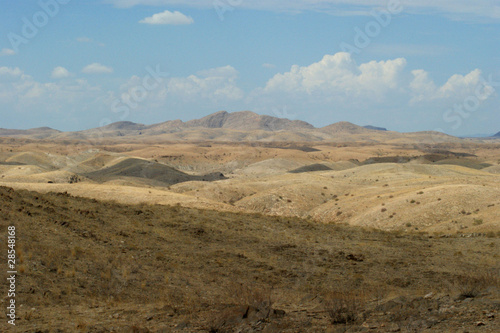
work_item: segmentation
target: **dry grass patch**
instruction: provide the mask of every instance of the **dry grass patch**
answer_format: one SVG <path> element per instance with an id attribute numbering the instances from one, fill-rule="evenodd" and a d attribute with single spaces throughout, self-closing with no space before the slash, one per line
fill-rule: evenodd
<path id="1" fill-rule="evenodd" d="M 491 269 L 489 270 L 485 269 L 485 270 L 478 272 L 468 272 L 463 275 L 459 277 L 455 283 L 455 288 L 459 293 L 459 297 L 464 299 L 467 298 L 474 298 L 479 296 L 485 292 L 490 288 L 500 288 L 500 280 L 499 269 L 495 270 Z"/>
<path id="2" fill-rule="evenodd" d="M 356 289 L 342 288 L 331 291 L 325 298 L 324 305 L 330 321 L 333 324 L 350 324 L 356 322 L 362 318 L 365 307 L 367 301 L 366 294 L 362 289 Z"/>

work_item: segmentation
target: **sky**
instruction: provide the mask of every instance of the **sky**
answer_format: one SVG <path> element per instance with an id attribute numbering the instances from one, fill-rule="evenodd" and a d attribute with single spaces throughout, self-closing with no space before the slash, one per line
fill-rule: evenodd
<path id="1" fill-rule="evenodd" d="M 0 128 L 25 129 L 46 126 L 66 131 L 82 130 L 121 121 L 151 124 L 176 119 L 189 120 L 222 110 L 230 112 L 248 110 L 277 117 L 303 120 L 320 127 L 339 121 L 347 121 L 360 125 L 375 125 L 402 132 L 433 130 L 459 136 L 497 133 L 500 128 L 500 0 L 291 0 L 285 1 L 265 0 L 38 0 L 12 1 L 2 0 L 0 4 Z"/>

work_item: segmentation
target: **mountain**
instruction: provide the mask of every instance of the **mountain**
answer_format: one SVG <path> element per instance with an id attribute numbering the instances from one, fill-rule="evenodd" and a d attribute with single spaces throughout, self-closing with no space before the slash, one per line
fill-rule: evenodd
<path id="1" fill-rule="evenodd" d="M 495 137 L 500 137 L 500 132 L 499 132 L 494 135 L 492 136 Z"/>
<path id="2" fill-rule="evenodd" d="M 208 141 L 239 142 L 245 141 L 252 142 L 318 142 L 325 141 L 348 142 L 360 141 L 365 142 L 387 142 L 398 143 L 407 142 L 432 144 L 443 142 L 459 142 L 461 139 L 441 133 L 431 132 L 400 133 L 373 126 L 359 126 L 349 122 L 339 122 L 320 128 L 316 128 L 307 122 L 299 120 L 292 120 L 265 115 L 260 115 L 250 111 L 231 112 L 219 111 L 199 119 L 190 120 L 185 122 L 178 119 L 150 125 L 140 124 L 128 121 L 121 121 L 104 126 L 76 132 L 61 132 L 47 127 L 28 130 L 12 130 L 0 129 L 0 136 L 39 139 L 88 141 L 92 144 L 105 143 L 101 140 L 131 140 L 138 142 L 193 141 L 191 142 Z"/>
<path id="3" fill-rule="evenodd" d="M 135 122 L 125 121 L 119 121 L 121 122 L 116 122 L 102 127 L 103 130 L 132 130 L 136 131 L 137 130 L 141 130 L 147 127 L 146 125 L 134 123 Z"/>
<path id="4" fill-rule="evenodd" d="M 355 134 L 366 133 L 370 131 L 370 130 L 365 128 L 361 126 L 359 126 L 349 122 L 338 122 L 333 124 L 320 128 L 320 131 L 328 133 L 344 133 Z"/>
<path id="5" fill-rule="evenodd" d="M 307 129 L 314 129 L 314 126 L 306 122 L 298 120 L 292 120 L 264 115 L 259 115 L 250 111 L 245 111 L 229 113 L 225 111 L 220 111 L 200 119 L 188 121 L 185 124 L 189 127 L 218 128 L 224 128 L 236 130 L 251 131 L 255 130 L 274 131 L 286 130 Z"/>
<path id="6" fill-rule="evenodd" d="M 60 131 L 53 129 L 49 127 L 39 127 L 41 128 L 36 128 L 24 130 L 10 129 L 6 129 L 0 128 L 0 136 L 18 137 L 25 136 L 29 136 L 33 138 L 39 139 L 43 139 L 61 133 Z"/>
<path id="7" fill-rule="evenodd" d="M 245 111 L 229 113 L 225 111 L 220 111 L 204 117 L 200 119 L 196 119 L 185 122 L 178 120 L 171 120 L 157 124 L 147 125 L 139 124 L 128 121 L 123 121 L 110 124 L 102 127 L 81 131 L 69 133 L 65 133 L 61 136 L 77 139 L 88 137 L 101 137 L 106 138 L 113 137 L 142 135 L 146 136 L 168 134 L 197 129 L 225 129 L 241 131 L 265 131 L 269 132 L 282 131 L 292 131 L 304 129 L 314 129 L 314 126 L 306 122 L 298 120 L 292 120 L 264 115 L 259 115 L 250 111 Z"/>

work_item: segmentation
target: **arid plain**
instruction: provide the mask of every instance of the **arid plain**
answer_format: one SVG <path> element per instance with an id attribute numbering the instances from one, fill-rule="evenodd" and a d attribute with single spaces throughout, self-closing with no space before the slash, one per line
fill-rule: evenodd
<path id="1" fill-rule="evenodd" d="M 61 132 L 46 128 L 24 131 L 0 130 L 0 176 L 2 211 L 6 213 L 1 232 L 5 236 L 8 223 L 14 223 L 19 231 L 21 275 L 19 324 L 22 332 L 69 331 L 96 332 L 254 332 L 389 331 L 428 332 L 497 332 L 499 327 L 500 139 L 495 137 L 478 139 L 458 138 L 434 132 L 399 133 L 341 122 L 317 129 L 304 122 L 257 115 L 251 112 L 220 112 L 190 122 L 172 121 L 148 126 L 126 122 L 81 132 Z"/>

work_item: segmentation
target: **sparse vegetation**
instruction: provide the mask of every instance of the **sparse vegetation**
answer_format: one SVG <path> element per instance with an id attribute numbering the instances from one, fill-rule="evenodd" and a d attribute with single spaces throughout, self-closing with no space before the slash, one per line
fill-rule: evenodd
<path id="1" fill-rule="evenodd" d="M 439 308 L 436 304 L 425 303 L 423 312 L 412 306 L 421 302 L 420 291 L 449 292 L 443 281 L 456 281 L 450 294 L 482 299 L 471 309 L 477 313 L 493 309 L 493 299 L 482 297 L 498 284 L 494 274 L 495 250 L 500 245 L 496 233 L 485 243 L 483 238 L 450 237 L 443 241 L 439 237 L 429 238 L 424 235 L 356 228 L 340 224 L 321 224 L 297 218 L 211 211 L 175 206 L 124 205 L 74 197 L 63 193 L 39 194 L 0 188 L 0 210 L 9 212 L 6 223 L 16 223 L 20 236 L 23 282 L 19 287 L 19 301 L 30 306 L 20 310 L 20 322 L 26 325 L 36 324 L 38 329 L 56 329 L 74 331 L 79 318 L 72 319 L 77 311 L 82 314 L 81 321 L 84 330 L 95 330 L 99 327 L 124 327 L 132 322 L 142 329 L 156 330 L 163 327 L 169 332 L 183 326 L 186 332 L 203 328 L 207 331 L 220 332 L 251 331 L 258 325 L 281 332 L 294 332 L 298 327 L 309 333 L 325 331 L 332 325 L 346 325 L 358 329 L 363 322 L 394 323 L 401 328 L 427 318 L 430 310 Z M 462 324 L 460 314 L 447 314 L 440 323 L 432 323 L 435 332 L 447 331 Z M 471 262 L 469 272 L 492 271 L 485 275 L 471 277 L 467 274 L 456 274 L 463 262 Z M 20 206 L 30 207 L 32 217 L 24 213 Z M 304 324 L 312 315 L 316 318 L 314 324 Z"/>
<path id="2" fill-rule="evenodd" d="M 500 288 L 500 277 L 499 270 L 483 269 L 476 272 L 467 272 L 457 278 L 456 285 L 460 297 L 465 298 L 472 298 L 480 296 L 484 292 L 491 287 Z"/>
<path id="3" fill-rule="evenodd" d="M 365 295 L 361 292 L 357 290 L 338 289 L 330 292 L 325 298 L 325 309 L 332 324 L 346 324 L 353 323 L 360 319 L 363 311 L 366 300 L 365 299 Z"/>
<path id="4" fill-rule="evenodd" d="M 72 175 L 68 180 L 68 182 L 69 184 L 78 183 L 80 179 L 79 178 L 77 175 Z"/>

